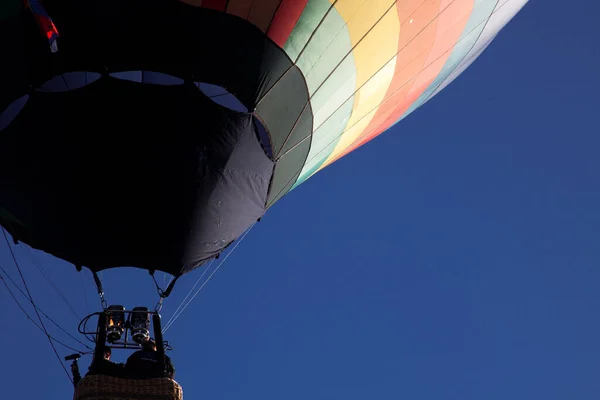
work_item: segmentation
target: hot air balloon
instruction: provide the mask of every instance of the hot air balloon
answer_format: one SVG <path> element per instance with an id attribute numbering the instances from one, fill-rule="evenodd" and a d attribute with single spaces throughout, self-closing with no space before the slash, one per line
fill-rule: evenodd
<path id="1" fill-rule="evenodd" d="M 0 224 L 17 240 L 95 273 L 105 269 L 130 266 L 182 276 L 218 256 L 277 201 L 319 171 L 389 129 L 436 94 L 465 71 L 528 0 L 64 0 L 12 1 L 0 7 L 0 36 L 3 42 L 0 87 Z"/>

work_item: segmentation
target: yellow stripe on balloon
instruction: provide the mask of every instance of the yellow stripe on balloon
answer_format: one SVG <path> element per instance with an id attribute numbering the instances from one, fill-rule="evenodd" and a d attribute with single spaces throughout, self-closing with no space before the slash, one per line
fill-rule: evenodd
<path id="1" fill-rule="evenodd" d="M 394 75 L 397 57 L 395 57 L 364 86 L 357 94 L 360 103 L 358 108 L 356 107 L 337 146 L 332 153 L 320 167 L 319 171 L 334 161 L 336 156 L 342 152 L 358 138 L 369 125 L 378 110 L 378 105 L 381 104 Z"/>
<path id="2" fill-rule="evenodd" d="M 386 0 L 340 0 L 335 4 L 336 9 L 345 21 L 349 21 L 347 26 L 354 49 L 353 54 L 357 70 L 357 77 L 356 81 L 357 89 L 354 100 L 354 107 L 345 132 L 332 153 L 321 167 L 322 168 L 332 161 L 339 154 L 356 140 L 368 125 L 375 114 L 374 110 L 383 100 L 394 77 L 396 58 L 400 33 L 400 23 L 394 1 Z M 361 18 L 351 18 L 357 14 Z"/>

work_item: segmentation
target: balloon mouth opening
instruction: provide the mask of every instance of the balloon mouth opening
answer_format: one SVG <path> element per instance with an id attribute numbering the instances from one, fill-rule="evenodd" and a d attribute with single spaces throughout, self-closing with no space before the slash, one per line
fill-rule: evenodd
<path id="1" fill-rule="evenodd" d="M 73 91 L 86 87 L 96 82 L 102 77 L 101 73 L 85 71 L 75 71 L 54 76 L 39 86 L 34 92 L 51 93 L 57 93 Z M 160 72 L 140 70 L 112 72 L 108 76 L 121 80 L 151 85 L 173 86 L 178 85 L 184 85 L 185 81 L 181 78 Z M 216 104 L 229 110 L 242 113 L 248 113 L 248 108 L 232 93 L 224 87 L 210 83 L 195 81 L 194 85 L 207 97 Z M 18 116 L 28 103 L 30 95 L 23 95 L 7 106 L 0 114 L 0 132 L 8 126 Z M 258 139 L 266 155 L 272 160 L 274 158 L 270 133 L 261 119 L 255 114 L 254 122 Z"/>

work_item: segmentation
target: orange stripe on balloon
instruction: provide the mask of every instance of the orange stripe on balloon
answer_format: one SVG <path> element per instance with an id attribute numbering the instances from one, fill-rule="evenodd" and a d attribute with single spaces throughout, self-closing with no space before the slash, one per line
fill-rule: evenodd
<path id="1" fill-rule="evenodd" d="M 396 121 L 400 117 L 397 117 L 398 111 L 395 107 L 389 107 L 387 115 L 385 115 L 378 110 L 379 125 L 371 124 L 364 134 L 359 138 L 341 154 L 336 157 L 331 163 L 336 161 L 346 155 L 368 142 L 387 130 L 388 127 Z M 407 105 L 402 106 L 403 114 L 409 106 L 419 98 L 420 93 L 416 92 L 409 93 L 409 85 L 407 88 L 400 91 L 393 97 L 388 98 L 384 104 L 390 104 L 394 105 L 394 101 L 397 98 L 402 98 Z"/>
<path id="2" fill-rule="evenodd" d="M 388 91 L 386 99 L 379 108 L 376 115 L 360 137 L 340 155 L 336 159 L 340 158 L 366 143 L 380 134 L 401 117 L 431 84 L 442 70 L 456 43 L 460 38 L 469 19 L 473 6 L 473 0 L 463 1 L 455 1 L 449 4 L 449 0 L 445 0 L 441 3 L 437 2 L 437 10 L 419 8 L 416 12 L 403 19 L 403 23 L 401 27 L 401 48 L 403 43 L 407 46 L 399 53 L 396 75 Z M 422 17 L 429 16 L 424 23 L 429 23 L 439 13 L 440 5 L 444 10 L 437 21 L 426 27 L 413 42 L 405 43 L 415 35 L 408 34 L 404 36 L 411 25 L 423 25 Z M 409 9 L 411 4 L 403 3 L 403 9 Z M 430 48 L 428 52 L 422 52 L 424 48 Z"/>
<path id="3" fill-rule="evenodd" d="M 440 9 L 440 0 L 429 1 L 415 0 L 397 2 L 397 8 L 398 18 L 401 22 L 398 46 L 398 52 L 394 76 L 386 94 L 386 99 L 393 95 L 392 102 L 384 100 L 370 123 L 362 134 L 335 159 L 340 158 L 357 148 L 356 142 L 361 142 L 366 132 L 370 132 L 374 126 L 380 125 L 390 113 L 380 109 L 383 105 L 397 109 L 402 108 L 406 111 L 412 102 L 407 97 L 417 76 L 421 71 L 434 43 L 437 29 L 437 22 L 436 18 Z"/>

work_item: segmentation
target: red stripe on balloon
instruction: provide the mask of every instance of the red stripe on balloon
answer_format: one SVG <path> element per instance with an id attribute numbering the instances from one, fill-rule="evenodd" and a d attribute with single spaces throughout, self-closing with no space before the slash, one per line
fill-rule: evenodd
<path id="1" fill-rule="evenodd" d="M 203 0 L 202 3 L 202 7 L 216 10 L 221 11 L 225 11 L 227 0 Z"/>
<path id="2" fill-rule="evenodd" d="M 291 34 L 309 0 L 283 0 L 280 5 L 270 26 L 266 34 L 280 47 L 283 47 Z"/>

